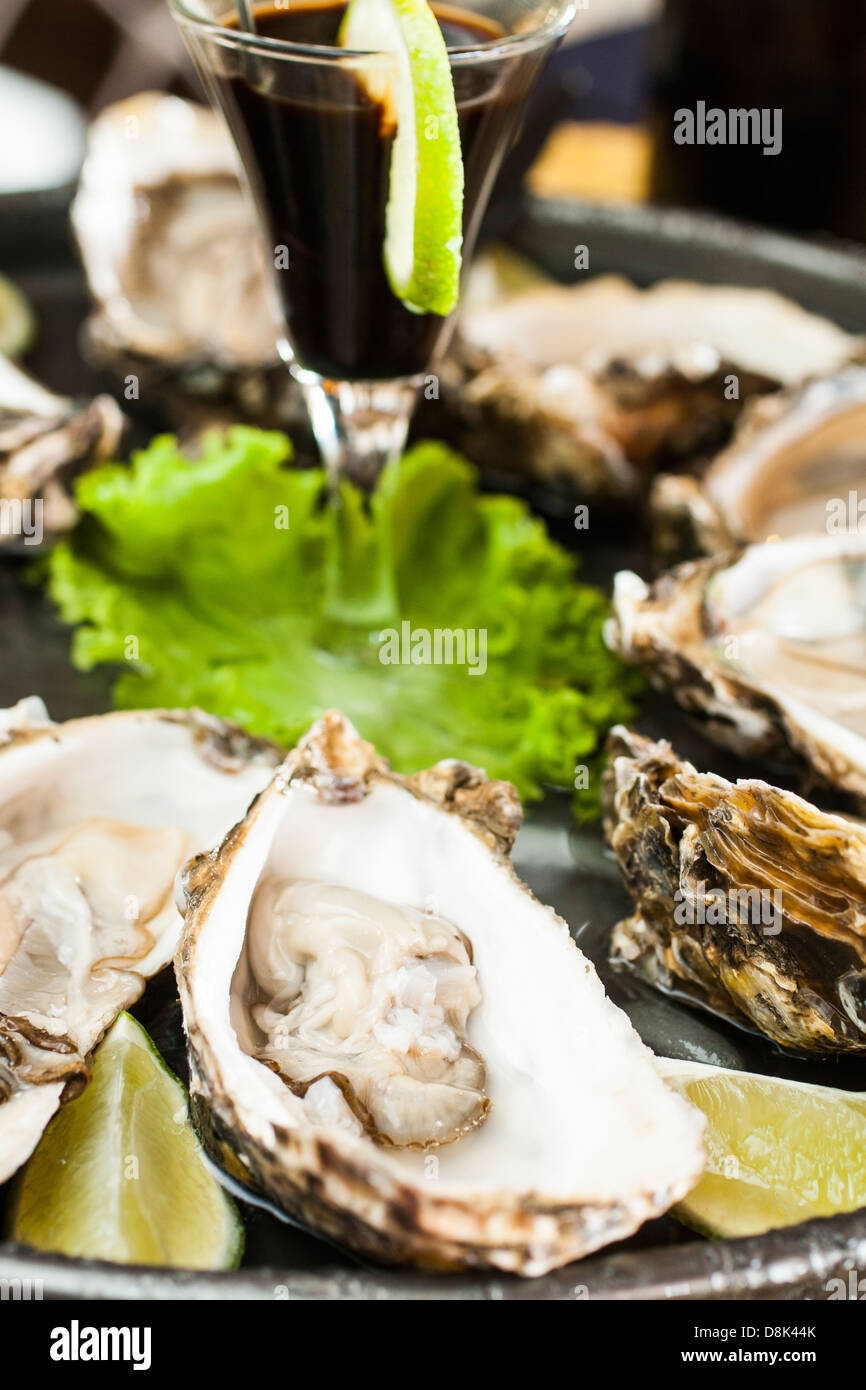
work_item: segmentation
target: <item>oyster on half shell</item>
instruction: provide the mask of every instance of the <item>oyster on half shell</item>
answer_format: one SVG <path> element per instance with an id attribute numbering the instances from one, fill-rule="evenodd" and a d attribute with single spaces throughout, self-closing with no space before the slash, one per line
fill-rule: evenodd
<path id="1" fill-rule="evenodd" d="M 278 760 L 277 751 L 202 713 L 154 711 L 106 715 L 53 724 L 40 700 L 28 700 L 0 713 L 0 1182 L 9 1177 L 29 1156 L 57 1105 L 77 1095 L 89 1079 L 88 1054 L 117 1015 L 139 997 L 147 979 L 172 960 L 181 920 L 173 901 L 173 882 L 183 861 L 234 823 L 266 781 Z"/>
<path id="2" fill-rule="evenodd" d="M 204 361 L 234 369 L 263 367 L 275 362 L 274 323 L 267 305 L 264 261 L 251 212 L 242 194 L 233 147 L 221 119 L 210 109 L 167 94 L 144 92 L 105 109 L 93 123 L 72 218 L 90 286 L 99 307 L 90 334 L 107 351 L 128 351 L 179 366 Z"/>
<path id="3" fill-rule="evenodd" d="M 645 1048 L 555 914 L 535 900 L 517 878 L 507 857 L 522 817 L 514 789 L 461 762 L 445 762 L 407 779 L 396 775 L 336 712 L 314 724 L 242 821 L 213 852 L 192 860 L 181 881 L 185 927 L 176 964 L 189 1044 L 192 1109 L 207 1147 L 225 1168 L 311 1227 L 369 1256 L 437 1268 L 492 1267 L 535 1276 L 627 1234 L 689 1190 L 702 1168 L 701 1116 L 665 1089 Z"/>
<path id="4" fill-rule="evenodd" d="M 740 544 L 807 532 L 866 528 L 866 520 L 860 516 L 860 502 L 866 494 L 866 368 L 852 365 L 836 374 L 757 399 L 746 407 L 730 446 L 714 459 L 701 479 L 684 475 L 660 475 L 653 485 L 652 506 L 658 551 L 673 558 L 715 553 Z"/>
<path id="5" fill-rule="evenodd" d="M 798 796 L 758 780 L 729 781 L 679 760 L 668 742 L 655 742 L 618 726 L 611 731 L 604 789 L 605 831 L 635 905 L 634 913 L 615 927 L 612 937 L 612 958 L 656 986 L 764 1034 L 780 1045 L 811 1053 L 866 1052 L 866 827 L 842 817 L 825 813 Z"/>
<path id="6" fill-rule="evenodd" d="M 643 290 L 611 274 L 567 287 L 552 284 L 510 296 L 500 303 L 469 305 L 462 315 L 453 364 L 447 362 L 442 382 L 459 424 L 457 439 L 467 454 L 489 467 L 526 474 L 545 483 L 571 486 L 587 496 L 612 497 L 640 493 L 658 465 L 683 460 L 722 446 L 747 399 L 817 374 L 834 372 L 863 351 L 863 341 L 773 292 L 668 280 Z M 737 393 L 728 388 L 735 376 Z"/>
<path id="7" fill-rule="evenodd" d="M 650 585 L 628 570 L 616 575 L 612 615 L 605 634 L 609 644 L 629 662 L 642 666 L 656 685 L 671 692 L 684 708 L 704 716 L 706 732 L 719 743 L 741 754 L 806 765 L 814 780 L 842 790 L 859 810 L 866 808 L 866 536 L 853 531 L 840 534 L 809 534 L 751 546 L 739 553 L 683 563 Z"/>
<path id="8" fill-rule="evenodd" d="M 176 388 L 182 396 L 222 397 L 256 419 L 276 409 L 288 380 L 277 356 L 274 312 L 269 303 L 265 262 L 253 214 L 240 187 L 234 146 L 219 115 L 204 106 L 159 92 L 144 92 L 105 108 L 91 125 L 81 179 L 72 210 L 72 222 L 96 308 L 87 325 L 86 344 L 90 357 L 123 373 L 158 382 L 164 395 Z"/>

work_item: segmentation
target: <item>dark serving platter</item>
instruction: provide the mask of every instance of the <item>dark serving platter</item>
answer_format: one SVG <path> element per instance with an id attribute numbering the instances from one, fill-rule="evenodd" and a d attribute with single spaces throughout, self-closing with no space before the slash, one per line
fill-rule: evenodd
<path id="1" fill-rule="evenodd" d="M 0 1279 L 42 1280 L 45 1297 L 115 1299 L 443 1299 L 447 1300 L 825 1298 L 828 1281 L 866 1266 L 866 1210 L 747 1239 L 711 1242 L 699 1240 L 668 1217 L 649 1223 L 630 1240 L 541 1279 L 530 1281 L 502 1276 L 431 1276 L 366 1266 L 266 1209 L 243 1203 L 248 1245 L 241 1270 L 226 1275 L 135 1269 L 37 1254 L 22 1247 L 0 1243 Z M 575 244 L 588 245 L 593 273 L 616 270 L 644 285 L 664 276 L 774 288 L 853 330 L 866 332 L 866 257 L 852 249 L 810 244 L 692 213 L 531 201 L 523 204 L 509 230 L 509 241 L 559 279 L 571 278 Z M 581 947 L 594 961 L 613 999 L 628 1012 L 643 1039 L 659 1054 L 864 1090 L 863 1067 L 843 1059 L 808 1063 L 782 1054 L 768 1043 L 662 997 L 610 971 L 606 961 L 607 932 L 629 907 L 617 870 L 596 828 L 576 829 L 565 797 L 553 794 L 531 811 L 515 846 L 515 865 L 537 895 L 567 918 Z M 109 705 L 109 678 L 104 672 L 78 673 L 67 662 L 69 634 L 25 576 L 25 562 L 10 560 L 0 565 L 0 708 L 27 694 L 40 693 L 56 719 L 104 711 Z M 78 333 L 88 305 L 83 279 L 57 240 L 51 256 L 2 265 L 31 297 L 40 319 L 41 336 L 27 363 L 50 387 L 63 392 L 90 392 L 111 385 L 90 371 L 78 351 Z M 625 515 L 579 533 L 582 575 L 606 587 L 615 571 L 627 565 L 646 573 L 650 562 L 638 521 Z M 653 695 L 645 705 L 638 725 L 646 734 L 669 737 L 696 765 L 736 777 L 756 771 L 709 745 L 668 699 Z M 180 1012 L 171 975 L 165 971 L 148 989 L 136 1011 L 173 1067 L 185 1070 Z M 578 535 L 560 519 L 550 522 L 560 541 L 574 547 Z M 145 432 L 159 424 L 151 417 L 138 422 Z M 19 244 L 27 245 L 25 214 Z"/>

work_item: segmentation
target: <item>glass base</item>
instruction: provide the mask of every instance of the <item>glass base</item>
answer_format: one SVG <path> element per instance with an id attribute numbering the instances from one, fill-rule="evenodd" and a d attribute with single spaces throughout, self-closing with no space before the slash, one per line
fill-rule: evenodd
<path id="1" fill-rule="evenodd" d="M 303 391 L 315 439 L 333 487 L 346 478 L 367 491 L 374 486 L 383 467 L 400 456 L 405 446 L 409 423 L 424 376 L 377 381 L 333 381 L 292 363 L 289 369 Z"/>

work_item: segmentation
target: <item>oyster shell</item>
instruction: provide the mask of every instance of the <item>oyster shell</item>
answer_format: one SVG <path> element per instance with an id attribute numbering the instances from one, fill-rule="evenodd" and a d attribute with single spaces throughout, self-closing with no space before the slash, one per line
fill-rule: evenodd
<path id="1" fill-rule="evenodd" d="M 866 489 L 866 368 L 852 366 L 828 378 L 821 378 L 750 403 L 729 447 L 714 460 L 700 481 L 692 477 L 663 475 L 654 482 L 652 500 L 659 550 L 667 555 L 711 554 L 738 544 L 807 532 L 860 526 L 859 500 Z"/>
<path id="2" fill-rule="evenodd" d="M 649 585 L 628 570 L 615 578 L 612 616 L 605 633 L 608 644 L 630 662 L 642 666 L 656 685 L 671 692 L 685 709 L 704 716 L 706 733 L 720 744 L 745 755 L 793 762 L 819 782 L 844 792 L 856 808 L 866 809 L 866 535 L 851 533 L 806 535 L 750 546 L 737 555 L 725 555 L 684 563 Z"/>
<path id="3" fill-rule="evenodd" d="M 777 295 L 766 291 L 668 281 L 642 291 L 617 276 L 604 276 L 572 287 L 550 286 L 467 311 L 461 318 L 455 381 L 446 377 L 449 398 L 461 421 L 460 441 L 469 455 L 492 467 L 527 472 L 549 483 L 563 482 L 590 495 L 621 495 L 638 491 L 659 462 L 688 457 L 723 443 L 747 398 L 820 372 L 831 373 L 864 348 L 862 341 Z M 739 380 L 736 399 L 725 387 L 731 375 Z"/>
<path id="4" fill-rule="evenodd" d="M 91 126 L 81 179 L 72 210 L 73 226 L 97 309 L 88 324 L 87 344 L 90 355 L 121 370 L 164 383 L 182 379 L 183 391 L 208 397 L 226 393 L 250 413 L 260 411 L 286 386 L 286 372 L 278 363 L 273 315 L 269 304 L 264 258 L 253 216 L 238 181 L 235 150 L 220 118 L 208 108 L 165 94 L 145 92 L 104 109 Z"/>
<path id="5" fill-rule="evenodd" d="M 190 853 L 213 840 L 239 817 L 280 760 L 272 747 L 247 739 L 239 730 L 198 713 L 158 711 L 100 716 L 53 724 L 40 700 L 28 700 L 0 713 L 0 1182 L 28 1158 L 58 1104 L 77 1095 L 89 1078 L 87 1055 L 116 1016 L 140 996 L 146 980 L 172 960 L 181 921 L 171 895 L 176 872 Z"/>
<path id="6" fill-rule="evenodd" d="M 313 1228 L 370 1256 L 438 1268 L 493 1267 L 534 1276 L 625 1235 L 692 1186 L 702 1166 L 701 1117 L 662 1086 L 649 1054 L 570 938 L 566 924 L 533 898 L 514 875 L 508 856 L 522 817 L 514 789 L 461 762 L 446 762 L 408 779 L 395 775 L 334 711 L 313 726 L 242 821 L 217 849 L 192 861 L 183 877 L 185 927 L 176 965 L 189 1043 L 192 1107 L 206 1144 L 227 1169 Z M 259 957 L 262 938 L 271 954 L 264 968 Z"/>
<path id="7" fill-rule="evenodd" d="M 77 403 L 51 393 L 7 359 L 0 357 L 0 549 L 12 550 L 53 538 L 73 527 L 78 515 L 69 490 L 71 479 L 85 466 L 111 457 L 119 443 L 126 421 L 112 397 L 101 395 L 89 402 Z"/>
<path id="8" fill-rule="evenodd" d="M 654 742 L 619 726 L 611 731 L 604 789 L 606 831 L 636 911 L 613 929 L 612 958 L 656 986 L 766 1035 L 780 1045 L 809 1053 L 866 1052 L 866 827 L 824 812 L 797 796 L 757 780 L 729 781 L 679 760 L 668 742 Z"/>

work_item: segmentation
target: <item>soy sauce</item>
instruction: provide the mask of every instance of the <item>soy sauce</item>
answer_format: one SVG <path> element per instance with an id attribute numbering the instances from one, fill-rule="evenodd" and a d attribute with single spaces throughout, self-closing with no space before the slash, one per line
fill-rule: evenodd
<path id="1" fill-rule="evenodd" d="M 275 259 L 275 284 L 289 339 L 299 365 L 333 379 L 383 379 L 424 373 L 443 338 L 447 322 L 437 315 L 411 313 L 391 292 L 382 263 L 393 131 L 381 104 L 372 99 L 355 74 L 338 61 L 278 61 L 223 49 L 208 59 L 208 74 L 232 127 Z M 464 260 L 468 259 L 493 178 L 517 127 L 524 98 L 546 53 L 537 51 L 492 61 L 471 60 L 453 69 L 465 174 L 464 215 Z M 310 45 L 334 45 L 345 8 L 341 3 L 295 3 L 288 8 L 256 7 L 257 29 L 263 37 Z M 480 15 L 433 5 L 448 47 L 472 47 L 502 37 L 503 31 Z"/>

